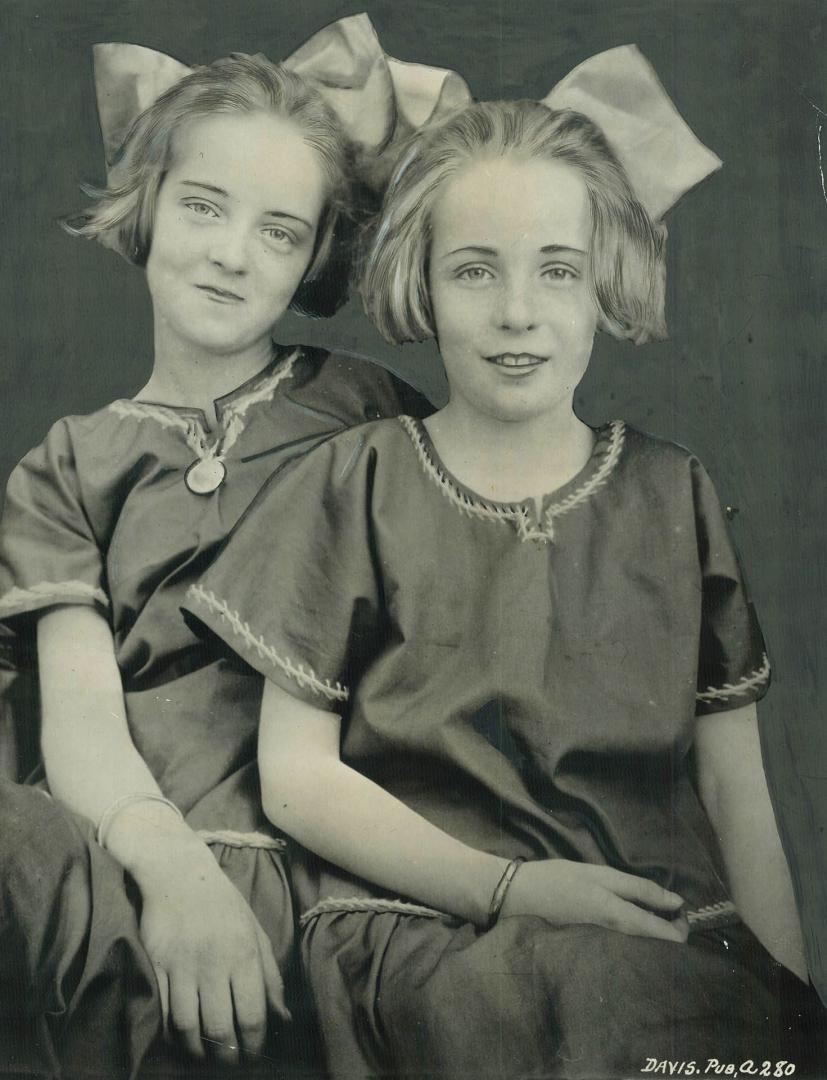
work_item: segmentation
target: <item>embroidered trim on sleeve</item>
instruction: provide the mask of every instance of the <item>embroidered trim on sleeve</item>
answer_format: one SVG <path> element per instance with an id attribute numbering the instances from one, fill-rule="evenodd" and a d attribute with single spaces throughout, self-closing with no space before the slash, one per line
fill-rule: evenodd
<path id="1" fill-rule="evenodd" d="M 761 666 L 734 684 L 726 683 L 721 688 L 709 687 L 704 691 L 696 693 L 696 701 L 701 702 L 726 701 L 731 698 L 743 695 L 766 684 L 770 675 L 770 664 L 767 655 L 763 654 Z"/>
<path id="2" fill-rule="evenodd" d="M 299 685 L 331 700 L 346 701 L 350 695 L 348 689 L 339 683 L 320 679 L 313 670 L 281 656 L 259 636 L 255 635 L 248 623 L 244 622 L 238 613 L 230 610 L 228 606 L 213 593 L 199 585 L 189 587 L 187 597 L 220 617 L 224 622 L 228 623 L 234 634 L 239 637 L 262 658 L 278 668 Z"/>
<path id="3" fill-rule="evenodd" d="M 375 914 L 392 913 L 429 918 L 448 919 L 452 917 L 435 909 L 399 900 L 356 897 L 352 898 L 328 898 L 319 902 L 300 917 L 300 926 L 303 930 L 312 920 L 322 914 L 335 912 Z"/>
<path id="4" fill-rule="evenodd" d="M 423 470 L 442 492 L 462 513 L 491 521 L 510 522 L 516 525 L 520 540 L 541 540 L 550 543 L 554 538 L 554 519 L 567 513 L 589 498 L 608 481 L 620 458 L 625 441 L 625 424 L 617 419 L 610 424 L 610 440 L 601 464 L 590 478 L 563 500 L 549 505 L 544 512 L 541 525 L 531 526 L 529 511 L 526 506 L 517 504 L 495 504 L 470 496 L 459 489 L 433 459 L 414 419 L 401 415 L 399 419 L 411 439 Z"/>
<path id="5" fill-rule="evenodd" d="M 285 840 L 260 832 L 243 833 L 231 830 L 208 830 L 202 829 L 197 831 L 197 835 L 207 844 L 217 844 L 233 848 L 284 851 L 286 847 Z"/>
<path id="6" fill-rule="evenodd" d="M 93 600 L 105 607 L 109 607 L 109 600 L 103 590 L 88 583 L 78 580 L 70 580 L 62 582 L 41 582 L 24 589 L 14 587 L 0 598 L 0 616 L 9 616 L 41 608 L 52 603 Z"/>
<path id="7" fill-rule="evenodd" d="M 687 911 L 686 916 L 691 930 L 699 930 L 730 925 L 741 921 L 740 916 L 734 903 L 730 900 L 726 900 L 697 909 Z"/>

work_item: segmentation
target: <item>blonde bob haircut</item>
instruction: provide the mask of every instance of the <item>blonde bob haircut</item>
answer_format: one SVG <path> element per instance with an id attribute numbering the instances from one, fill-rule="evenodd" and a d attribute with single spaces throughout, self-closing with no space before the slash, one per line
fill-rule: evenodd
<path id="1" fill-rule="evenodd" d="M 290 307 L 308 315 L 330 315 L 345 298 L 347 272 L 332 266 L 336 236 L 350 203 L 350 149 L 337 120 L 317 91 L 295 74 L 259 55 L 236 54 L 196 68 L 164 93 L 136 118 L 127 134 L 110 171 L 108 183 L 103 189 L 83 184 L 83 190 L 95 203 L 86 213 L 62 221 L 64 228 L 73 235 L 95 238 L 137 266 L 144 266 L 149 255 L 158 193 L 172 161 L 176 134 L 185 124 L 219 114 L 261 112 L 292 121 L 317 154 L 327 182 L 327 203 L 318 227 L 313 257 Z"/>
<path id="2" fill-rule="evenodd" d="M 598 127 L 584 115 L 570 110 L 553 110 L 537 101 L 476 102 L 448 117 L 445 121 L 417 133 L 402 152 L 370 237 L 363 267 L 361 290 L 366 313 L 387 340 L 398 344 L 437 336 L 429 294 L 429 253 L 431 245 L 431 212 L 445 184 L 466 164 L 483 154 L 513 155 L 562 162 L 577 170 L 585 181 L 591 212 L 591 241 L 589 249 L 589 281 L 599 313 L 599 326 L 613 335 L 640 343 L 666 336 L 664 309 L 665 273 L 665 227 L 653 223 L 635 196 L 625 173 Z"/>

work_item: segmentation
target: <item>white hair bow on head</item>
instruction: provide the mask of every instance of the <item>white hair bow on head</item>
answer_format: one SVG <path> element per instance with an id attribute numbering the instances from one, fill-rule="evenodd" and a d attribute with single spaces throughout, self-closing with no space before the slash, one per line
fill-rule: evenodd
<path id="1" fill-rule="evenodd" d="M 392 170 L 399 144 L 413 131 L 436 122 L 473 100 L 466 82 L 455 71 L 399 61 L 385 54 L 368 16 L 364 13 L 340 19 L 319 31 L 282 63 L 316 88 L 336 114 L 358 152 L 357 163 L 360 178 L 379 188 Z M 721 160 L 698 140 L 678 112 L 650 64 L 635 45 L 624 45 L 599 53 L 578 65 L 541 100 L 552 109 L 575 109 L 599 126 L 626 172 L 638 198 L 656 221 L 687 191 L 721 166 Z M 134 119 L 163 93 L 193 69 L 160 52 L 132 44 L 108 43 L 94 46 L 95 82 L 107 167 L 111 167 Z"/>
<path id="2" fill-rule="evenodd" d="M 721 166 L 721 160 L 698 140 L 678 112 L 651 65 L 635 45 L 624 45 L 597 54 L 577 66 L 541 100 L 552 109 L 572 109 L 585 115 L 600 128 L 627 174 L 637 197 L 653 220 L 657 220 L 689 190 Z"/>

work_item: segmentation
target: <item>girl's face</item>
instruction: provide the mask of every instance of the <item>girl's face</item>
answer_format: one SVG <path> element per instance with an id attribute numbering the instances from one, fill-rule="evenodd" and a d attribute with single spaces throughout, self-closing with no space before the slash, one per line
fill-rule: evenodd
<path id="1" fill-rule="evenodd" d="M 172 164 L 162 183 L 157 200 L 146 273 L 158 329 L 197 351 L 231 356 L 269 343 L 272 328 L 287 308 L 312 258 L 317 227 L 327 198 L 325 176 L 315 151 L 306 144 L 298 127 L 287 120 L 262 113 L 234 114 L 204 118 L 183 126 L 174 136 Z"/>
<path id="2" fill-rule="evenodd" d="M 519 422 L 544 416 L 566 418 L 572 409 L 573 393 L 588 367 L 598 315 L 587 277 L 591 225 L 587 190 L 578 172 L 563 163 L 512 156 L 479 156 L 447 183 L 433 208 L 430 262 L 430 293 L 437 337 L 451 391 L 451 402 L 500 421 Z"/>

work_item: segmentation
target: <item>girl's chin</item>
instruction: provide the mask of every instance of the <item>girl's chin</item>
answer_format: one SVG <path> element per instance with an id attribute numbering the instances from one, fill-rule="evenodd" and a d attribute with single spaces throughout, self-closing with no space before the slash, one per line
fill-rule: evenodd
<path id="1" fill-rule="evenodd" d="M 272 340 L 272 328 L 268 328 L 265 333 L 258 336 L 215 333 L 205 333 L 203 326 L 200 333 L 184 334 L 180 335 L 183 344 L 189 347 L 192 351 L 205 355 L 213 355 L 217 358 L 221 357 L 228 358 L 260 350 L 265 351 L 270 348 Z"/>
<path id="2" fill-rule="evenodd" d="M 481 415 L 480 419 L 487 418 L 498 422 L 511 424 L 516 426 L 543 423 L 547 424 L 552 428 L 563 420 L 568 420 L 573 413 L 572 402 L 557 402 L 550 404 L 540 403 L 529 392 L 515 396 L 509 401 L 504 401 L 500 398 L 487 402 L 477 410 Z"/>

